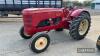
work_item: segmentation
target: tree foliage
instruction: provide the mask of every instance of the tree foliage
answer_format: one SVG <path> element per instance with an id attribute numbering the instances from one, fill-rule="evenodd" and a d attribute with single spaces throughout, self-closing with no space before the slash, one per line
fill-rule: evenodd
<path id="1" fill-rule="evenodd" d="M 90 1 L 85 1 L 82 3 L 78 1 L 68 1 L 63 3 L 64 6 L 69 6 L 73 4 L 75 6 L 81 6 L 79 7 L 83 6 L 87 7 L 85 6 L 90 6 L 92 1 L 93 0 Z"/>
<path id="2" fill-rule="evenodd" d="M 90 6 L 92 1 L 84 1 L 83 4 L 85 6 Z"/>

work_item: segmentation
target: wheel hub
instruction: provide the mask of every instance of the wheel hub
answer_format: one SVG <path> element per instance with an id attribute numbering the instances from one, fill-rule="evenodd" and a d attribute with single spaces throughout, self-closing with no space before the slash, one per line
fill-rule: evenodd
<path id="1" fill-rule="evenodd" d="M 83 19 L 80 23 L 79 28 L 79 33 L 80 35 L 84 35 L 86 32 L 88 28 L 89 24 L 89 23 L 87 19 Z"/>
<path id="2" fill-rule="evenodd" d="M 35 48 L 39 50 L 41 50 L 45 48 L 47 44 L 47 39 L 44 37 L 40 37 L 35 43 Z"/>

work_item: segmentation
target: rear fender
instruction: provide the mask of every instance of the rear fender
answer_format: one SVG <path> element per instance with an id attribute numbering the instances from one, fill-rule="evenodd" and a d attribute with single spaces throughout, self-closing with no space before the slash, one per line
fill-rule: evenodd
<path id="1" fill-rule="evenodd" d="M 78 10 L 74 10 L 71 14 L 71 17 L 75 17 L 74 18 L 79 16 L 82 12 L 85 12 L 89 14 L 89 16 L 90 16 L 89 12 L 87 10 L 83 9 L 76 9 Z"/>

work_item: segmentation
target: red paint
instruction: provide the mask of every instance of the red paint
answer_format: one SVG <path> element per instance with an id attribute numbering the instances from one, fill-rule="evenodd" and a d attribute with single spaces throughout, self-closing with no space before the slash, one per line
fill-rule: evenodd
<path id="1" fill-rule="evenodd" d="M 71 17 L 76 17 L 82 12 L 87 10 L 81 9 L 77 9 L 69 10 L 66 8 L 27 8 L 29 9 L 25 9 L 22 11 L 24 24 L 24 32 L 28 33 L 26 34 L 32 35 L 38 32 L 45 31 L 49 31 L 53 29 L 63 28 L 68 29 L 69 29 L 69 23 L 70 25 L 69 20 L 70 22 L 73 18 Z M 50 22 L 50 26 L 41 27 L 37 27 L 40 22 L 44 20 L 48 20 L 50 18 L 55 18 L 55 19 L 59 17 L 61 17 L 61 21 L 57 24 L 56 25 L 52 23 L 54 22 L 51 20 Z"/>
<path id="2" fill-rule="evenodd" d="M 76 9 L 78 10 L 74 10 L 71 15 L 71 16 L 75 17 L 79 16 L 81 12 L 85 11 L 85 9 Z"/>

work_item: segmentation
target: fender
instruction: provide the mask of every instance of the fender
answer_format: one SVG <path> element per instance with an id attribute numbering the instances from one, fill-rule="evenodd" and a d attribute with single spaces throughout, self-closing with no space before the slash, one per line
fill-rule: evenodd
<path id="1" fill-rule="evenodd" d="M 85 12 L 89 14 L 90 17 L 90 14 L 87 10 L 83 9 L 78 9 L 73 11 L 72 10 L 71 17 L 77 17 L 83 12 Z"/>

